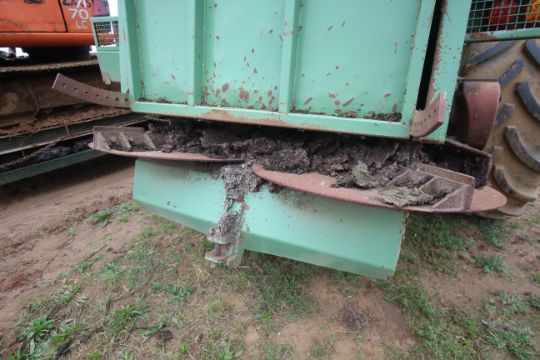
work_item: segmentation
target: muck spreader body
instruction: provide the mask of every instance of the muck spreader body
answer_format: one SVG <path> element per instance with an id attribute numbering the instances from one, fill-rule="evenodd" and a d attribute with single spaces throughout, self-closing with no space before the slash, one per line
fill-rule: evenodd
<path id="1" fill-rule="evenodd" d="M 540 119 L 535 94 L 539 79 L 534 71 L 525 70 L 529 63 L 540 62 L 540 55 L 534 39 L 540 35 L 540 1 L 435 0 L 256 0 L 170 0 L 157 2 L 146 0 L 119 0 L 119 17 L 92 18 L 98 57 L 103 77 L 121 83 L 121 92 L 101 91 L 59 75 L 53 88 L 81 99 L 150 115 L 148 127 L 95 127 L 92 147 L 103 152 L 136 158 L 133 198 L 153 212 L 204 233 L 215 247 L 205 255 L 210 262 L 238 265 L 247 249 L 377 278 L 389 277 L 395 270 L 409 212 L 442 213 L 519 213 L 519 206 L 536 198 L 540 168 L 539 142 L 540 122 L 526 118 Z M 525 112 L 512 114 L 505 93 L 522 93 Z M 479 70 L 481 66 L 512 56 L 512 66 Z M 517 59 L 514 49 L 527 49 L 527 59 Z M 516 157 L 521 163 L 498 162 L 507 157 Z M 522 123 L 527 123 L 527 132 L 519 131 Z M 509 171 L 512 166 L 523 166 L 522 170 Z"/>

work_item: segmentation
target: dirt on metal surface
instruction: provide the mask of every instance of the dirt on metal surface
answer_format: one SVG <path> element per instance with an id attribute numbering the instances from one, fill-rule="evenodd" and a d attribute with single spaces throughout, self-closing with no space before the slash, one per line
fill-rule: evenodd
<path id="1" fill-rule="evenodd" d="M 210 157 L 225 158 L 240 158 L 248 161 L 253 160 L 263 165 L 265 169 L 300 174 L 315 172 L 337 178 L 337 186 L 343 187 L 368 189 L 386 186 L 394 178 L 409 168 L 414 168 L 421 163 L 434 165 L 473 176 L 476 180 L 476 186 L 485 185 L 485 166 L 486 159 L 462 149 L 441 145 L 427 144 L 405 141 L 316 132 L 253 126 L 242 126 L 174 121 L 170 123 L 164 122 L 152 124 L 147 133 L 162 152 L 174 152 L 202 153 Z"/>

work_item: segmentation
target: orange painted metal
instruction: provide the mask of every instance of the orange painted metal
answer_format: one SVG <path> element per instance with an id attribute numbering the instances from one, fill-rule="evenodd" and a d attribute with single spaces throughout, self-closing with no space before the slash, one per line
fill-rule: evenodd
<path id="1" fill-rule="evenodd" d="M 90 45 L 94 43 L 90 19 L 94 12 L 93 6 L 95 1 L 89 0 L 0 0 L 0 47 L 30 47 L 59 46 L 79 46 Z M 97 1 L 98 5 L 103 2 Z"/>
<path id="2" fill-rule="evenodd" d="M 90 45 L 94 43 L 93 37 L 92 33 L 0 33 L 0 46 L 5 47 L 25 47 L 48 46 L 75 46 Z"/>
<path id="3" fill-rule="evenodd" d="M 66 28 L 59 1 L 58 0 L 37 2 L 18 0 L 2 0 L 0 3 L 0 32 L 65 32 Z"/>
<path id="4" fill-rule="evenodd" d="M 93 13 L 92 5 L 93 5 L 91 0 L 60 0 L 62 6 L 62 10 L 67 28 L 68 32 L 72 33 L 91 32 L 91 24 L 90 19 Z"/>

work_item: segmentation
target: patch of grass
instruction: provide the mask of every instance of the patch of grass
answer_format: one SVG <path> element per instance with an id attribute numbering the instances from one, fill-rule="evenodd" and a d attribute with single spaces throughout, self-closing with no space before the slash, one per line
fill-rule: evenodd
<path id="1" fill-rule="evenodd" d="M 431 268 L 437 272 L 449 275 L 455 275 L 454 262 L 456 251 L 463 250 L 470 246 L 470 240 L 464 239 L 456 234 L 457 227 L 461 220 L 461 217 L 445 215 L 445 216 L 430 214 L 411 214 L 408 219 L 405 243 L 409 245 L 411 250 L 419 257 L 422 263 L 426 264 Z"/>
<path id="2" fill-rule="evenodd" d="M 281 313 L 285 312 L 294 317 L 300 315 L 306 315 L 314 311 L 315 305 L 310 299 L 305 290 L 308 281 L 312 276 L 317 274 L 320 269 L 311 265 L 271 256 L 254 253 L 249 253 L 246 257 L 246 264 L 251 263 L 253 268 L 248 272 L 240 273 L 235 279 L 237 282 L 235 286 L 241 288 L 247 285 L 254 294 L 255 311 L 258 318 L 268 316 L 272 317 Z"/>
<path id="3" fill-rule="evenodd" d="M 530 275 L 530 277 L 531 281 L 538 283 L 540 283 L 540 273 L 534 273 Z"/>
<path id="4" fill-rule="evenodd" d="M 483 237 L 484 241 L 491 245 L 501 249 L 506 249 L 509 238 L 509 234 L 508 227 L 503 220 L 486 218 L 477 216 L 471 218 L 481 233 Z"/>
<path id="5" fill-rule="evenodd" d="M 312 358 L 317 359 L 329 357 L 331 355 L 335 352 L 334 344 L 336 336 L 333 334 L 325 340 L 321 341 L 315 341 L 310 347 L 309 353 Z"/>
<path id="6" fill-rule="evenodd" d="M 482 268 L 484 272 L 489 274 L 506 275 L 508 274 L 508 269 L 505 263 L 503 258 L 499 255 L 491 256 L 486 257 L 482 256 L 479 256 L 473 259 L 472 258 L 472 263 L 478 267 Z"/>
<path id="7" fill-rule="evenodd" d="M 520 326 L 513 320 L 498 320 L 494 321 L 484 321 L 484 325 L 486 326 L 486 338 L 493 346 L 496 350 L 503 351 L 505 350 L 513 354 L 518 360 L 531 360 L 540 355 L 535 349 L 535 344 L 531 337 L 535 335 L 529 328 Z"/>
<path id="8" fill-rule="evenodd" d="M 263 360 L 279 360 L 285 358 L 292 357 L 293 353 L 293 349 L 291 345 L 287 344 L 278 344 L 276 345 L 269 342 L 264 342 L 259 345 Z"/>
<path id="9" fill-rule="evenodd" d="M 117 309 L 113 310 L 110 318 L 107 325 L 109 330 L 114 334 L 118 334 L 122 332 L 129 332 L 130 326 L 135 319 L 143 316 L 147 309 L 144 303 L 141 298 L 137 298 L 134 303 L 125 305 Z"/>
<path id="10" fill-rule="evenodd" d="M 86 353 L 85 359 L 88 360 L 98 360 L 102 359 L 103 355 L 100 350 L 96 350 L 91 352 L 87 354 Z"/>
<path id="11" fill-rule="evenodd" d="M 123 214 L 124 215 L 121 215 L 118 217 L 118 221 L 124 223 L 128 222 L 129 219 L 127 215 Z"/>
<path id="12" fill-rule="evenodd" d="M 62 283 L 62 287 L 61 287 L 51 294 L 51 298 L 56 305 L 61 306 L 66 305 L 72 301 L 79 292 L 80 292 L 81 288 L 80 284 L 74 282 L 68 279 L 64 279 Z"/>
<path id="13" fill-rule="evenodd" d="M 433 305 L 429 299 L 425 290 L 417 285 L 408 283 L 401 277 L 394 282 L 386 281 L 378 282 L 379 287 L 385 292 L 387 299 L 401 306 L 409 326 L 423 343 L 415 352 L 428 358 L 439 359 L 478 359 L 479 350 L 477 347 L 478 327 L 473 320 L 465 313 L 452 307 L 447 313 Z"/>
<path id="14" fill-rule="evenodd" d="M 102 224 L 106 224 L 106 223 L 113 215 L 113 211 L 110 209 L 105 209 L 98 211 L 91 215 L 86 218 L 86 222 L 92 225 Z"/>
<path id="15" fill-rule="evenodd" d="M 232 360 L 238 358 L 242 355 L 242 352 L 236 353 L 234 353 L 230 346 L 231 345 L 226 345 L 225 347 L 217 349 L 215 352 L 215 359 L 218 360 Z"/>
<path id="16" fill-rule="evenodd" d="M 184 355 L 182 354 L 187 354 L 189 351 L 189 345 L 186 343 L 180 343 L 178 346 L 178 353 Z"/>
<path id="17" fill-rule="evenodd" d="M 101 272 L 100 277 L 103 281 L 111 285 L 117 285 L 124 276 L 125 271 L 122 269 L 118 263 L 113 262 L 104 265 Z"/>
<path id="18" fill-rule="evenodd" d="M 178 226 L 176 223 L 172 222 L 168 222 L 162 225 L 162 229 L 164 233 L 169 234 L 173 233 L 178 227 Z"/>
<path id="19" fill-rule="evenodd" d="M 140 232 L 138 236 L 140 240 L 147 240 L 155 235 L 155 232 L 153 228 L 149 227 L 144 227 Z"/>
<path id="20" fill-rule="evenodd" d="M 219 319 L 225 315 L 233 309 L 232 305 L 221 299 L 217 298 L 218 299 L 211 300 L 207 305 L 207 321 L 215 321 Z"/>
<path id="21" fill-rule="evenodd" d="M 77 224 L 73 224 L 69 226 L 67 230 L 68 236 L 74 238 L 72 237 L 76 237 L 79 234 L 80 230 Z"/>
<path id="22" fill-rule="evenodd" d="M 121 352 L 120 352 L 117 359 L 120 360 L 136 360 L 135 356 L 129 352 L 125 350 Z"/>
<path id="23" fill-rule="evenodd" d="M 170 297 L 170 302 L 177 305 L 183 302 L 192 292 L 192 286 L 176 286 L 166 283 L 158 283 L 152 286 L 152 291 L 155 293 L 167 293 Z"/>
<path id="24" fill-rule="evenodd" d="M 148 242 L 146 237 L 138 243 L 129 254 L 128 258 L 131 262 L 128 270 L 129 286 L 133 288 L 144 286 L 154 283 L 156 278 L 162 275 L 161 273 L 168 267 L 163 256 L 156 249 L 156 244 Z"/>
<path id="25" fill-rule="evenodd" d="M 530 294 L 528 299 L 530 306 L 538 311 L 540 311 L 540 297 L 537 296 L 533 294 Z"/>
<path id="26" fill-rule="evenodd" d="M 134 206 L 131 204 L 127 202 L 122 202 L 118 207 L 119 211 L 122 213 L 131 212 L 135 210 Z"/>
<path id="27" fill-rule="evenodd" d="M 47 316 L 43 316 L 31 321 L 31 323 L 22 331 L 21 337 L 26 340 L 40 340 L 46 338 L 51 331 L 55 328 L 54 322 L 46 317 Z"/>
<path id="28" fill-rule="evenodd" d="M 81 274 L 92 268 L 93 264 L 94 263 L 87 261 L 85 261 L 81 263 L 74 266 L 73 265 L 74 270 Z"/>
<path id="29" fill-rule="evenodd" d="M 502 294 L 497 297 L 500 302 L 506 307 L 506 310 L 513 314 L 525 314 L 530 310 L 528 306 L 528 302 L 523 295 L 524 294 L 516 293 L 514 294 Z"/>

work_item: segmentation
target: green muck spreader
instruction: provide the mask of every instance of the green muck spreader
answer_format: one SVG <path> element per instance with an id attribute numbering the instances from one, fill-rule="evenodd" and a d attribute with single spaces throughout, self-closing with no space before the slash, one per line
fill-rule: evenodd
<path id="1" fill-rule="evenodd" d="M 244 250 L 257 251 L 378 278 L 388 278 L 395 270 L 408 212 L 518 215 L 524 204 L 537 198 L 540 168 L 540 105 L 537 100 L 540 53 L 535 38 L 540 36 L 540 0 L 198 0 L 119 0 L 119 18 L 94 18 L 93 22 L 100 67 L 105 80 L 121 82 L 121 93 L 99 90 L 58 75 L 53 88 L 80 99 L 149 114 L 149 127 L 95 127 L 92 147 L 107 153 L 137 157 L 133 198 L 152 211 L 206 234 L 215 247 L 205 255 L 210 262 L 239 265 Z"/>

